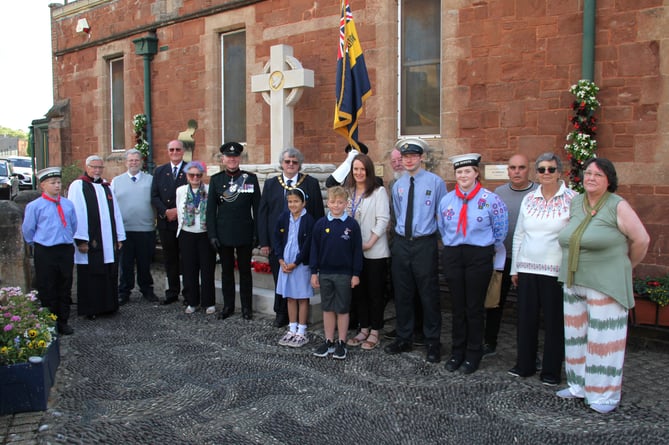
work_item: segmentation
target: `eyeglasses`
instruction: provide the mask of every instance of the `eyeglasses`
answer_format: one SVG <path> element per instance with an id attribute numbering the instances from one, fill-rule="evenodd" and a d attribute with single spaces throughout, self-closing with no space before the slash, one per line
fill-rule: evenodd
<path id="1" fill-rule="evenodd" d="M 556 172 L 557 171 L 557 167 L 538 167 L 537 169 L 538 173 L 543 174 L 548 170 L 548 172 L 552 174 Z"/>
<path id="2" fill-rule="evenodd" d="M 180 152 L 184 150 L 180 148 L 179 148 L 168 148 L 168 151 L 171 152 Z"/>
<path id="3" fill-rule="evenodd" d="M 90 168 L 95 169 L 104 169 L 104 166 L 89 165 Z"/>
<path id="4" fill-rule="evenodd" d="M 204 175 L 201 173 L 187 173 L 187 176 L 191 178 L 197 177 L 200 178 Z"/>
<path id="5" fill-rule="evenodd" d="M 283 161 L 284 164 L 288 164 L 297 165 L 299 164 L 299 161 L 295 160 L 285 159 Z"/>

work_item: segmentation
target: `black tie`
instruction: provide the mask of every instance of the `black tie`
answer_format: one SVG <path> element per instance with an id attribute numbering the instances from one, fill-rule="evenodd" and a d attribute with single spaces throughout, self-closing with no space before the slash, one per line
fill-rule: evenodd
<path id="1" fill-rule="evenodd" d="M 410 177 L 410 185 L 407 203 L 407 206 L 405 222 L 405 238 L 411 238 L 413 234 L 412 233 L 413 214 L 414 200 L 414 177 Z"/>
<path id="2" fill-rule="evenodd" d="M 173 169 L 173 176 L 175 181 L 176 181 L 178 173 L 178 170 L 177 166 L 174 166 Z"/>
<path id="3" fill-rule="evenodd" d="M 137 178 L 134 176 L 132 176 L 131 179 L 133 182 L 136 182 Z"/>
<path id="4" fill-rule="evenodd" d="M 289 187 L 293 186 L 292 185 L 293 180 L 292 179 L 288 179 L 287 182 L 287 186 Z"/>

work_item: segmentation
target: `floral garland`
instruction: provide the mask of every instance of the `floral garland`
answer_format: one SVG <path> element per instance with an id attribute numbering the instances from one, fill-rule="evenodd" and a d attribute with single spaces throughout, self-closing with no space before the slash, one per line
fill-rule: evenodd
<path id="1" fill-rule="evenodd" d="M 597 142 L 594 138 L 596 134 L 596 119 L 593 115 L 600 106 L 596 96 L 600 89 L 592 81 L 582 79 L 570 88 L 570 93 L 576 97 L 572 105 L 575 114 L 570 121 L 573 126 L 573 131 L 566 136 L 567 143 L 564 147 L 567 152 L 567 157 L 570 163 L 569 180 L 569 187 L 579 192 L 583 192 L 582 179 L 583 164 L 590 159 L 596 157 Z"/>
<path id="2" fill-rule="evenodd" d="M 141 152 L 144 160 L 148 157 L 149 145 L 146 139 L 147 120 L 147 116 L 144 114 L 138 114 L 133 116 L 133 128 L 135 133 L 135 137 L 136 143 L 134 148 Z"/>

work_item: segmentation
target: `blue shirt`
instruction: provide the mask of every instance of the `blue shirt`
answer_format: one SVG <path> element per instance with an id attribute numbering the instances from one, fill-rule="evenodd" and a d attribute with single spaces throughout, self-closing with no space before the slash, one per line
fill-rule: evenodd
<path id="1" fill-rule="evenodd" d="M 444 246 L 450 246 L 469 245 L 485 247 L 495 244 L 495 269 L 499 270 L 503 268 L 506 252 L 503 243 L 508 231 L 508 212 L 505 204 L 498 195 L 482 187 L 477 194 L 468 201 L 467 216 L 467 225 L 466 236 L 463 235 L 462 227 L 458 232 L 457 228 L 460 212 L 463 205 L 463 200 L 457 196 L 455 191 L 448 193 L 439 204 L 439 229 Z"/>
<path id="2" fill-rule="evenodd" d="M 66 222 L 66 226 L 64 228 L 57 209 L 57 204 L 40 197 L 29 203 L 26 207 L 22 226 L 23 236 L 26 242 L 31 245 L 37 243 L 46 246 L 52 246 L 62 244 L 71 244 L 74 242 L 73 237 L 77 227 L 77 219 L 73 203 L 69 200 L 63 197 L 60 198 L 60 203 L 63 210 Z"/>
<path id="3" fill-rule="evenodd" d="M 414 176 L 414 204 L 412 237 L 418 237 L 432 235 L 437 231 L 438 204 L 447 192 L 444 181 L 438 176 L 421 168 Z M 405 224 L 407 202 L 410 184 L 410 176 L 407 172 L 394 183 L 392 190 L 392 201 L 396 219 L 395 232 L 401 236 L 405 236 Z"/>

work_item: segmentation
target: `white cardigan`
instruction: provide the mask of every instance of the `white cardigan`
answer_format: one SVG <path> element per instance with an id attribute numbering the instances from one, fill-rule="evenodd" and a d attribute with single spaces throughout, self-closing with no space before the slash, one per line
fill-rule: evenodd
<path id="1" fill-rule="evenodd" d="M 548 202 L 543 198 L 541 185 L 535 190 L 530 192 L 524 197 L 520 207 L 517 223 L 513 237 L 513 251 L 510 275 L 515 275 L 519 272 L 558 277 L 562 256 L 562 250 L 558 243 L 558 235 L 561 230 L 568 222 L 571 199 L 577 194 L 566 186 L 562 180 L 560 187 L 557 193 Z"/>
<path id="2" fill-rule="evenodd" d="M 377 235 L 378 239 L 370 249 L 363 251 L 363 256 L 368 259 L 373 259 L 388 258 L 390 255 L 387 233 L 387 229 L 390 217 L 390 207 L 388 195 L 384 187 L 377 187 L 371 195 L 372 196 L 362 198 L 353 216 L 360 226 L 362 239 L 363 244 L 367 243 L 371 237 L 372 233 Z M 351 214 L 352 206 L 352 198 L 349 198 L 347 209 L 348 213 Z"/>

